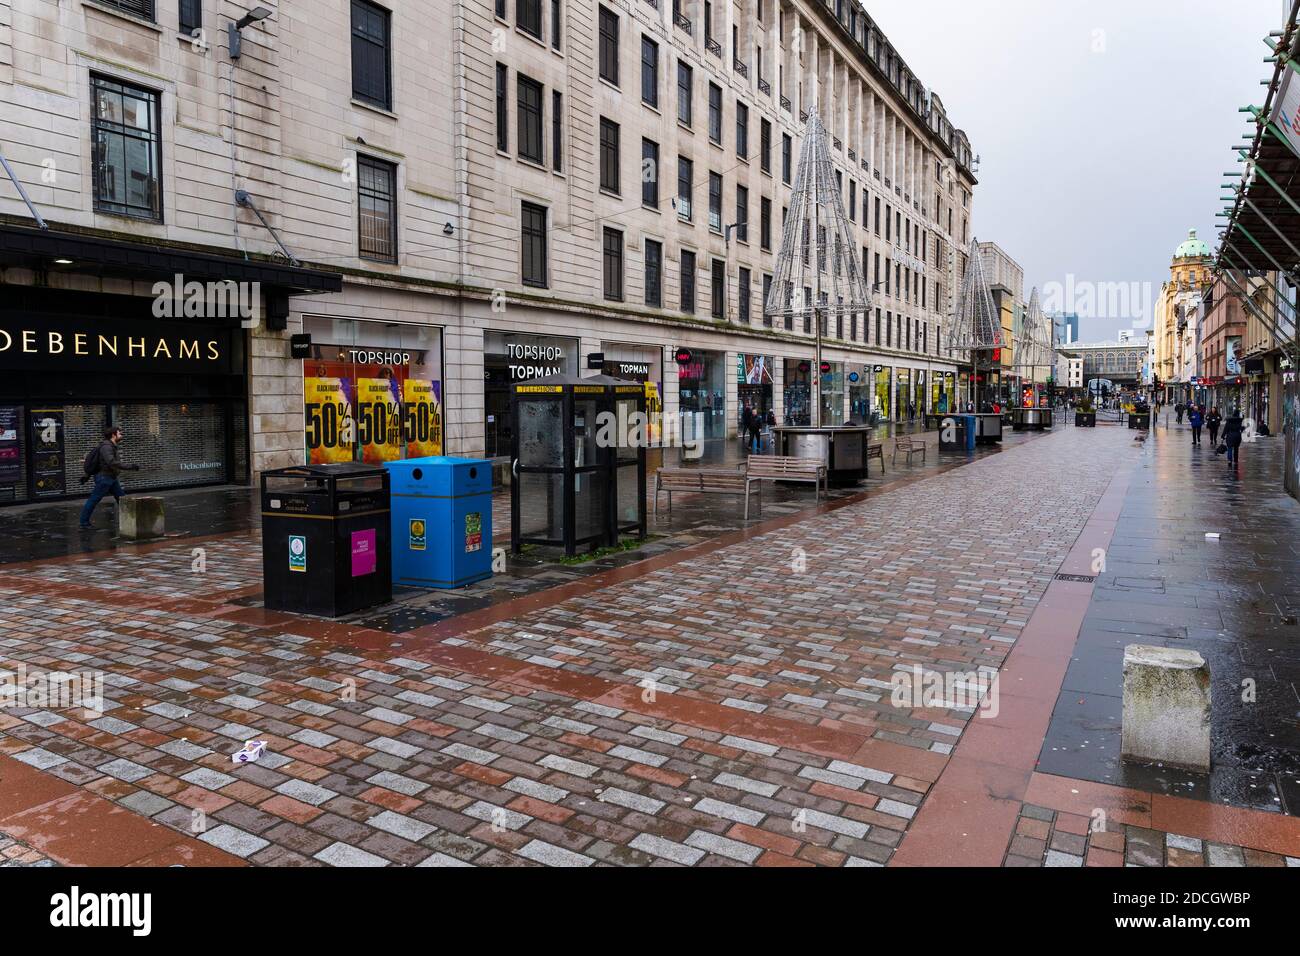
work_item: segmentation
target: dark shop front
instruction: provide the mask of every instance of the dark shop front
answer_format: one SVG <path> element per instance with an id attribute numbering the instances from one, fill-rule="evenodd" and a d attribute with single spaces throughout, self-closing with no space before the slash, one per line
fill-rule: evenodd
<path id="1" fill-rule="evenodd" d="M 154 318 L 150 298 L 6 286 L 0 308 L 0 504 L 63 498 L 87 493 L 81 481 L 83 455 L 100 440 L 107 425 L 119 425 L 124 432 L 123 458 L 141 467 L 128 478 L 132 491 L 248 481 L 245 332 L 237 323 Z"/>
<path id="2" fill-rule="evenodd" d="M 290 295 L 340 291 L 342 277 L 291 264 L 129 241 L 96 235 L 0 224 L 0 506 L 85 496 L 88 486 L 81 483 L 83 458 L 111 424 L 123 429 L 122 458 L 141 469 L 125 476 L 129 492 L 246 482 L 249 478 L 249 328 L 285 331 Z M 11 267 L 27 283 L 4 282 Z"/>

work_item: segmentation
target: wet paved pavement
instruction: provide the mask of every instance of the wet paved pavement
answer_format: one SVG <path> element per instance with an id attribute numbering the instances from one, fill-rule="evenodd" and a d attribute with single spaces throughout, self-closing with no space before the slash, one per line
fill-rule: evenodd
<path id="1" fill-rule="evenodd" d="M 1122 786 L 1300 815 L 1300 527 L 1300 504 L 1283 493 L 1278 478 L 1283 450 L 1281 438 L 1262 438 L 1243 447 L 1241 467 L 1234 473 L 1208 443 L 1192 447 L 1189 428 L 1172 424 L 1156 429 L 1138 457 L 1116 529 L 1081 630 L 1039 761 L 1039 770 Z M 1208 777 L 1166 768 L 1129 765 L 1119 760 L 1123 651 L 1132 643 L 1197 650 L 1207 661 L 1212 673 L 1212 769 Z M 1220 533 L 1219 540 L 1207 540 L 1206 532 Z"/>
<path id="2" fill-rule="evenodd" d="M 1016 729 L 1010 698 L 1002 721 L 978 721 L 971 707 L 891 700 L 891 676 L 913 664 L 944 673 L 997 672 L 1059 584 L 1053 580 L 1116 479 L 1150 453 L 1125 429 L 1099 428 L 1020 438 L 968 465 L 940 462 L 861 496 L 774 518 L 751 527 L 694 528 L 699 542 L 397 633 L 360 621 L 328 622 L 258 609 L 260 562 L 254 534 L 209 538 L 205 574 L 191 573 L 189 541 L 5 568 L 0 575 L 0 667 L 101 671 L 108 700 L 103 714 L 53 706 L 0 707 L 0 777 L 16 767 L 22 809 L 0 802 L 0 830 L 61 862 L 76 862 L 76 842 L 50 804 L 87 794 L 107 803 L 103 829 L 123 826 L 121 815 L 208 848 L 222 860 L 268 865 L 878 865 L 888 862 L 959 761 L 974 722 Z M 1115 823 L 1295 859 L 1300 833 L 1256 823 L 1290 819 L 1276 814 L 1180 819 L 1125 795 Z M 1034 773 L 997 840 L 996 862 L 1006 858 L 1024 806 L 1086 817 L 1075 781 Z M 228 755 L 254 735 L 270 742 L 260 762 L 234 767 Z M 960 843 L 952 843 L 946 862 L 962 862 Z M 74 792 L 40 801 L 54 784 Z"/>

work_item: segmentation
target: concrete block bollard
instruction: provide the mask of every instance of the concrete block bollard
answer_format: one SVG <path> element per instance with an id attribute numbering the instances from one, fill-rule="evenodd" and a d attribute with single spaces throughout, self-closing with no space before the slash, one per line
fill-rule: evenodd
<path id="1" fill-rule="evenodd" d="M 1211 692 L 1209 667 L 1196 651 L 1133 644 L 1126 647 L 1123 662 L 1122 759 L 1152 763 L 1207 773 L 1210 768 Z"/>
<path id="2" fill-rule="evenodd" d="M 117 503 L 118 533 L 120 537 L 130 540 L 142 540 L 161 537 L 165 534 L 164 508 L 163 499 L 158 497 L 138 496 L 125 496 Z"/>

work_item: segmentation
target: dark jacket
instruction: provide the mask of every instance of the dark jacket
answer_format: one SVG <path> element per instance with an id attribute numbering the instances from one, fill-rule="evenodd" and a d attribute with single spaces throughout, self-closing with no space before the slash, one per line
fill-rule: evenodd
<path id="1" fill-rule="evenodd" d="M 1216 412 L 1211 412 L 1206 416 L 1205 423 L 1210 430 L 1216 430 L 1222 425 L 1222 417 L 1220 413 Z"/>
<path id="2" fill-rule="evenodd" d="M 1239 446 L 1242 442 L 1243 430 L 1243 418 L 1238 414 L 1232 414 L 1226 420 L 1222 436 L 1223 442 L 1227 445 L 1233 447 Z"/>
<path id="3" fill-rule="evenodd" d="M 127 465 L 122 462 L 118 445 L 110 440 L 104 440 L 99 447 L 99 474 L 115 479 L 125 470 L 132 471 L 139 471 L 139 465 Z"/>

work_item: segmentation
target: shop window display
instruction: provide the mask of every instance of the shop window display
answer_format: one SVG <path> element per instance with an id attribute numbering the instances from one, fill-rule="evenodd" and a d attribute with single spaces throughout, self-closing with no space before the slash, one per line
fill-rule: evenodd
<path id="1" fill-rule="evenodd" d="M 306 328 L 313 334 L 312 357 L 304 361 L 304 432 L 309 464 L 319 464 L 357 461 L 376 464 L 391 460 L 443 454 L 443 427 L 440 329 L 421 326 L 408 326 L 308 317 Z"/>

